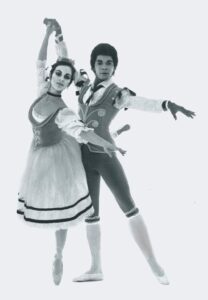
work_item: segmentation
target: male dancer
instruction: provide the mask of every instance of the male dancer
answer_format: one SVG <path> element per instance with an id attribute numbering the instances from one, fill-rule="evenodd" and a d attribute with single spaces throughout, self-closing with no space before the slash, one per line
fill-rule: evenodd
<path id="1" fill-rule="evenodd" d="M 150 267 L 153 273 L 161 284 L 169 284 L 167 277 L 156 259 L 150 240 L 146 226 L 140 212 L 132 198 L 129 187 L 128 182 L 122 167 L 115 153 L 110 158 L 103 152 L 101 148 L 90 144 L 82 146 L 82 155 L 88 183 L 89 190 L 95 210 L 94 214 L 86 220 L 87 224 L 86 228 L 88 241 L 91 253 L 92 262 L 90 270 L 73 280 L 78 282 L 102 280 L 103 276 L 101 264 L 100 248 L 101 230 L 100 231 L 99 202 L 100 180 L 102 177 L 112 192 L 118 204 L 126 216 L 129 224 L 132 235 L 136 243 L 140 248 Z M 136 96 L 135 93 L 126 88 L 120 88 L 113 82 L 113 78 L 118 62 L 118 57 L 116 49 L 109 44 L 103 43 L 97 45 L 92 51 L 90 60 L 91 68 L 95 75 L 95 79 L 92 85 L 87 77 L 81 76 L 81 78 L 77 77 L 76 84 L 79 88 L 78 96 L 79 106 L 79 115 L 83 122 L 89 127 L 94 128 L 95 132 L 107 140 L 113 143 L 113 140 L 109 132 L 109 126 L 112 120 L 121 109 L 132 108 L 147 111 L 155 112 L 170 111 L 174 118 L 177 119 L 177 113 L 180 112 L 189 117 L 193 118 L 195 113 L 184 108 L 170 101 L 148 99 L 143 97 Z M 57 41 L 60 53 L 65 56 L 67 52 L 64 44 Z M 56 40 L 62 39 L 61 35 Z"/>

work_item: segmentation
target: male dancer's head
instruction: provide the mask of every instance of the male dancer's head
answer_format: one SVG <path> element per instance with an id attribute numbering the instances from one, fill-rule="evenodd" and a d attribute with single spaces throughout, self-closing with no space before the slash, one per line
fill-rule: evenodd
<path id="1" fill-rule="evenodd" d="M 96 46 L 92 51 L 90 60 L 91 68 L 93 71 L 96 77 L 95 81 L 105 81 L 110 79 L 114 74 L 118 63 L 118 59 L 117 52 L 115 48 L 109 44 L 105 43 L 101 43 Z"/>

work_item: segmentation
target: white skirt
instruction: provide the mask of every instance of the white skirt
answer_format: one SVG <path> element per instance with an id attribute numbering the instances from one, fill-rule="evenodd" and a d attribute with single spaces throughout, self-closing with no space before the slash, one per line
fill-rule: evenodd
<path id="1" fill-rule="evenodd" d="M 19 194 L 17 214 L 27 223 L 34 226 L 59 229 L 64 229 L 83 220 L 87 217 L 93 214 L 94 210 L 92 204 L 87 185 L 86 177 L 81 158 L 80 146 L 73 137 L 64 134 L 60 143 L 54 145 L 35 149 L 31 146 L 28 157 L 25 171 L 23 176 Z"/>

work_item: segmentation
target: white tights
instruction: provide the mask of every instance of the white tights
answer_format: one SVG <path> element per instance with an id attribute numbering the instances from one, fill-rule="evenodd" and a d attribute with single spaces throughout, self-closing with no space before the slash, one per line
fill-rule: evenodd
<path id="1" fill-rule="evenodd" d="M 67 234 L 67 230 L 65 229 L 60 229 L 55 232 L 56 244 L 56 257 L 58 258 L 62 258 L 62 253 L 65 245 Z"/>

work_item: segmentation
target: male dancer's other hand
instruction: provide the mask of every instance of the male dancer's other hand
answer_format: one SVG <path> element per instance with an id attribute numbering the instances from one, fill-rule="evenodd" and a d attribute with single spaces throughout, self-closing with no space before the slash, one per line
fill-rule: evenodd
<path id="1" fill-rule="evenodd" d="M 117 130 L 117 133 L 119 136 L 122 132 L 130 130 L 130 125 L 129 124 L 125 124 L 125 125 L 121 127 L 121 128 Z"/>
<path id="2" fill-rule="evenodd" d="M 130 129 L 130 125 L 129 124 L 125 124 L 121 129 L 124 131 L 126 131 Z"/>
<path id="3" fill-rule="evenodd" d="M 59 23 L 58 23 L 56 19 L 46 18 L 43 20 L 43 22 L 48 28 L 48 26 L 52 26 L 55 32 L 56 32 L 56 36 L 62 33 L 61 27 Z"/>
<path id="4" fill-rule="evenodd" d="M 177 112 L 180 112 L 188 117 L 193 118 L 195 116 L 195 112 L 188 110 L 183 107 L 176 104 L 170 101 L 168 101 L 168 107 L 175 120 L 177 120 L 177 115 L 176 117 Z"/>

